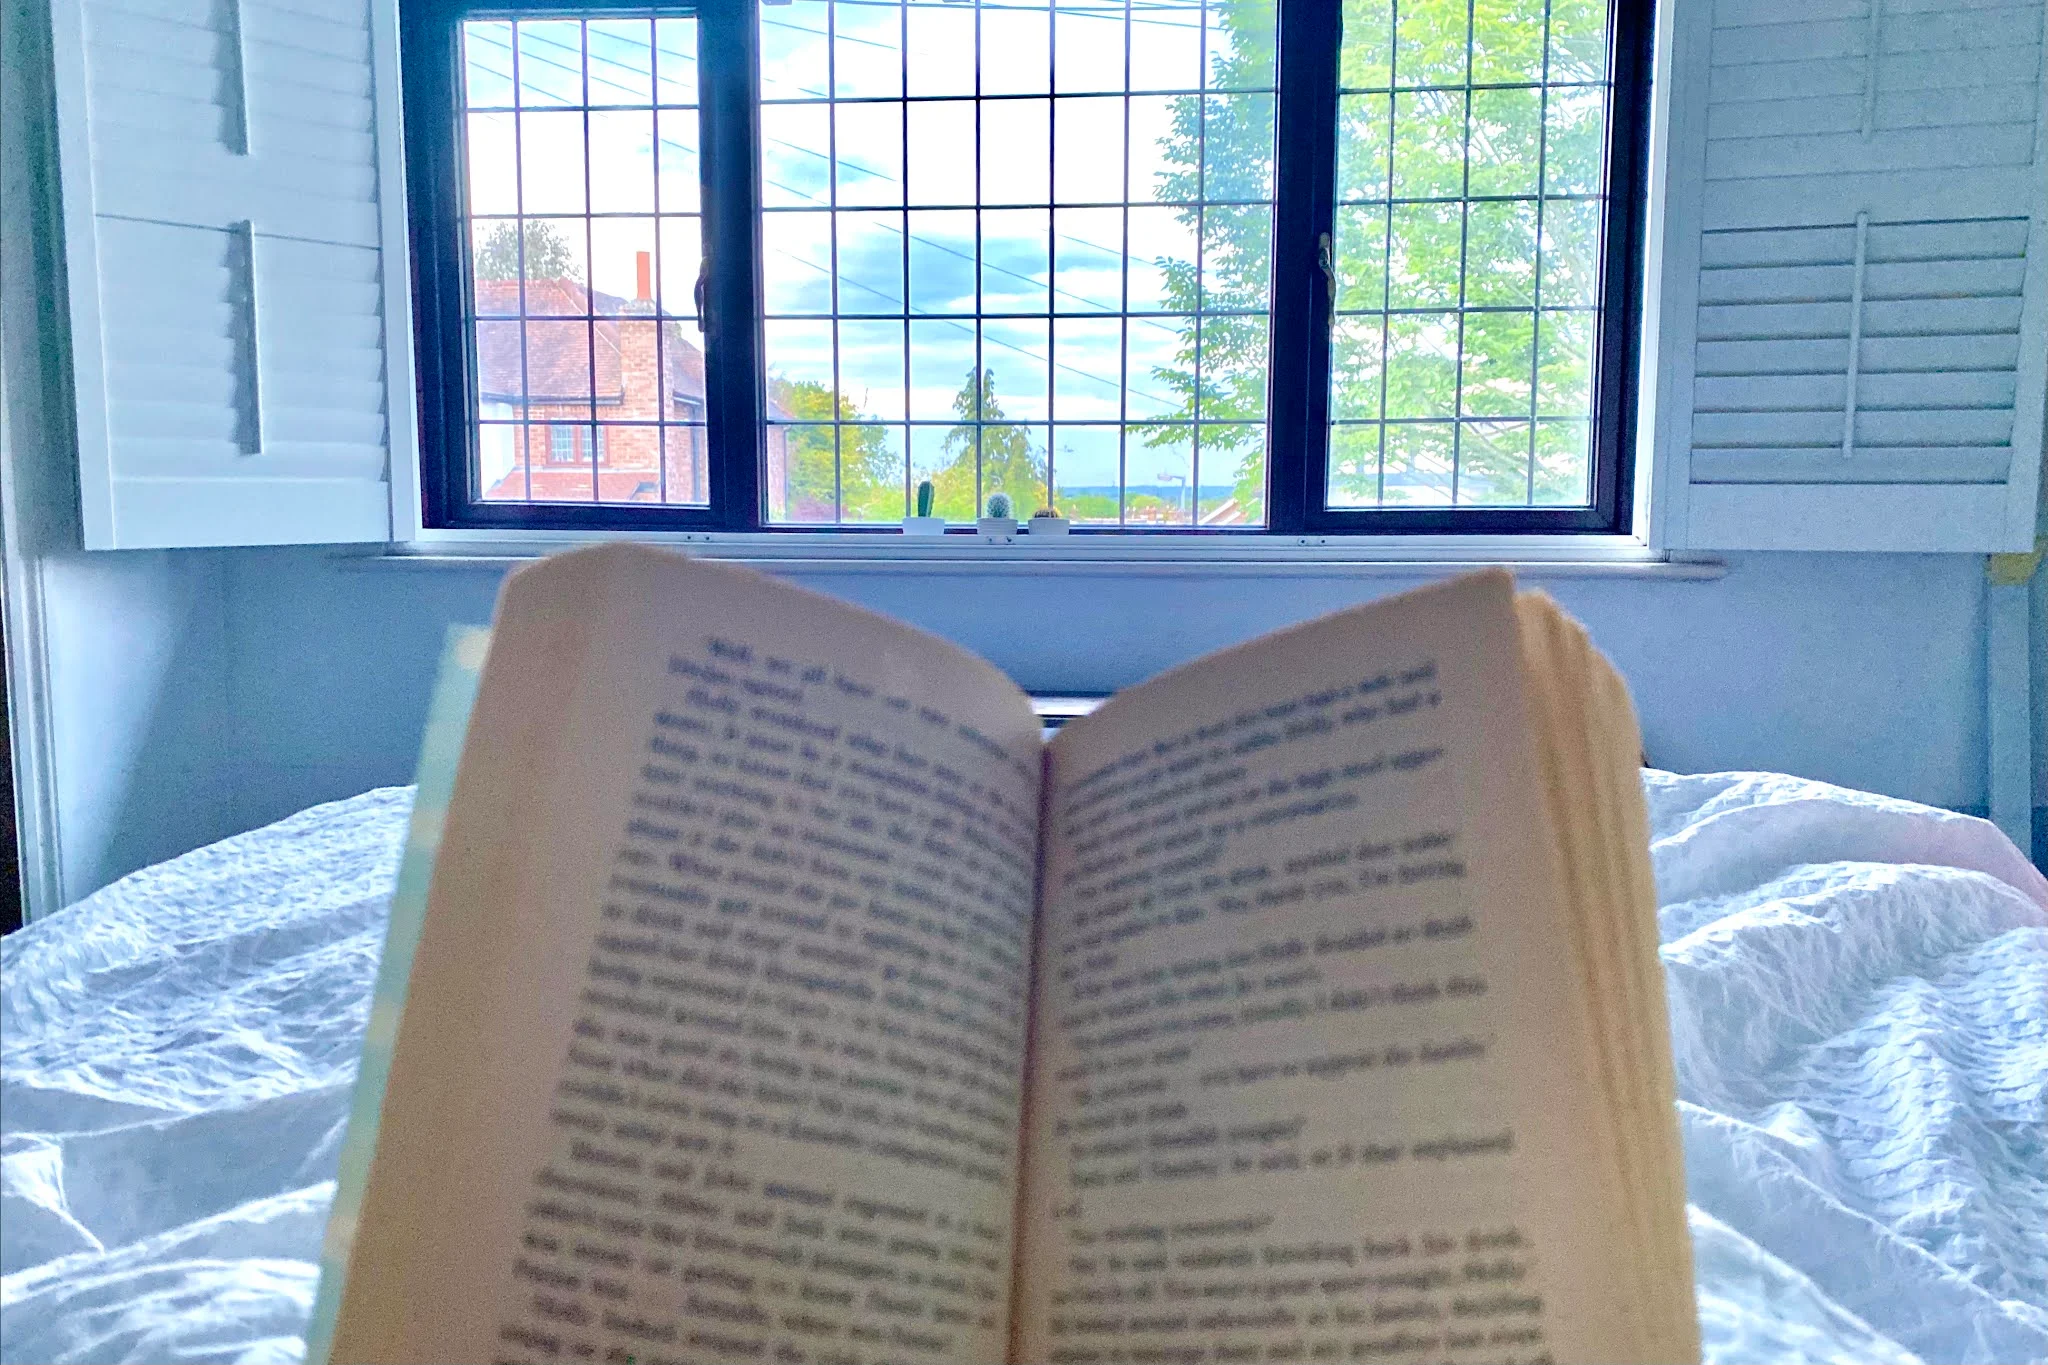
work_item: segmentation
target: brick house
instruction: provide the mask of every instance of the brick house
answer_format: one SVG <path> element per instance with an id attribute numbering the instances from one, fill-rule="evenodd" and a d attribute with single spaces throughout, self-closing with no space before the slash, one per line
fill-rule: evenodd
<path id="1" fill-rule="evenodd" d="M 517 280 L 484 280 L 476 282 L 476 338 L 480 411 L 479 471 L 484 500 L 703 504 L 708 496 L 704 357 L 694 324 L 659 316 L 652 297 L 650 253 L 640 252 L 636 261 L 637 297 L 625 300 L 569 279 L 527 279 L 523 321 Z M 786 458 L 780 432 L 770 427 L 767 475 L 769 506 L 779 508 L 786 495 Z"/>

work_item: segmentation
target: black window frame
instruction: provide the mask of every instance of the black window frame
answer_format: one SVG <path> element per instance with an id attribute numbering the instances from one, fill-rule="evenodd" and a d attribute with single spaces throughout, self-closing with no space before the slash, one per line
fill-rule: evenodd
<path id="1" fill-rule="evenodd" d="M 759 157 L 758 11 L 761 0 L 719 0 L 635 5 L 599 0 L 401 0 L 402 97 L 413 295 L 423 525 L 430 529 L 890 534 L 895 526 L 769 523 L 761 491 L 765 452 Z M 467 211 L 463 153 L 461 24 L 471 19 L 640 17 L 657 11 L 666 16 L 694 14 L 698 20 L 705 288 L 703 301 L 709 506 L 485 502 L 470 491 L 478 444 L 472 347 L 468 335 Z M 1278 59 L 1265 525 L 1256 527 L 1073 527 L 1081 535 L 1257 538 L 1296 535 L 1468 535 L 1625 533 L 1631 529 L 1648 187 L 1648 143 L 1654 0 L 1609 0 L 1609 87 L 1600 325 L 1593 377 L 1591 505 L 1574 507 L 1440 507 L 1331 509 L 1327 507 L 1331 291 L 1320 250 L 1334 224 L 1341 0 L 1277 0 Z"/>

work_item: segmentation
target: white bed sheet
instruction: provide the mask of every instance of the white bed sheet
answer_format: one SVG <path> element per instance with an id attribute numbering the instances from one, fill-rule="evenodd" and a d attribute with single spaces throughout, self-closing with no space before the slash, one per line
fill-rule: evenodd
<path id="1" fill-rule="evenodd" d="M 1986 822 L 1792 778 L 1751 773 L 1682 777 L 1647 773 L 1705 1339 L 1710 1361 L 2013 1361 L 2048 1359 L 2048 883 Z M 0 1361 L 297 1361 L 315 1284 L 315 1264 L 411 792 L 387 788 L 322 807 L 137 873 L 0 944 Z"/>

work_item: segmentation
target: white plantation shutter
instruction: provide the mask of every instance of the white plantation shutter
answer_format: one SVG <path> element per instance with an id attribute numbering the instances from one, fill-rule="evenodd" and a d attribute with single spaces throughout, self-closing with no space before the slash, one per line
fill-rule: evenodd
<path id="1" fill-rule="evenodd" d="M 1662 248 L 1657 435 L 1663 541 L 1679 547 L 1993 551 L 2032 548 L 2048 365 L 2048 159 L 2043 150 L 2044 0 L 1678 0 L 1670 56 L 1670 131 Z"/>
<path id="2" fill-rule="evenodd" d="M 88 548 L 380 541 L 389 537 L 392 441 L 411 442 L 413 422 L 393 23 L 368 0 L 53 0 L 53 39 L 84 534 Z"/>

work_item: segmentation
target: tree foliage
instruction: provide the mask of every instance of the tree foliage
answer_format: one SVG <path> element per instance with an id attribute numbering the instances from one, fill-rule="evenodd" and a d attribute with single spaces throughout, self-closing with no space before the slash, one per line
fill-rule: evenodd
<path id="1" fill-rule="evenodd" d="M 581 279 L 570 244 L 551 223 L 529 219 L 497 222 L 475 250 L 474 265 L 479 280 L 508 281 L 520 279 L 520 243 L 523 234 L 525 251 L 525 277 L 530 280 L 549 279 Z"/>
<path id="2" fill-rule="evenodd" d="M 1543 9 L 1524 0 L 1401 0 L 1398 34 L 1388 0 L 1351 0 L 1345 6 L 1341 97 L 1334 256 L 1342 312 L 1332 333 L 1331 417 L 1363 425 L 1338 427 L 1331 450 L 1331 495 L 1342 502 L 1378 502 L 1384 461 L 1387 499 L 1448 497 L 1455 418 L 1468 418 L 1457 453 L 1461 499 L 1554 502 L 1583 498 L 1591 365 L 1592 315 L 1557 311 L 1597 303 L 1598 205 L 1553 198 L 1542 201 L 1543 280 L 1537 280 L 1540 195 L 1598 191 L 1605 104 L 1597 87 L 1544 91 L 1534 87 L 1605 79 L 1605 10 L 1596 0 L 1551 0 L 1547 53 Z M 1184 441 L 1187 421 L 1244 423 L 1202 429 L 1205 482 L 1230 461 L 1240 461 L 1235 496 L 1251 519 L 1262 515 L 1271 217 L 1267 208 L 1219 205 L 1180 214 L 1200 234 L 1202 262 L 1165 261 L 1170 309 L 1202 316 L 1186 328 L 1174 364 L 1152 378 L 1180 400 L 1176 412 L 1143 430 L 1155 447 Z M 1274 129 L 1269 96 L 1242 94 L 1177 99 L 1160 197 L 1170 200 L 1269 198 Z M 1273 0 L 1221 0 L 1220 21 L 1230 41 L 1210 65 L 1212 90 L 1266 84 L 1274 57 Z M 1466 90 L 1472 85 L 1531 83 L 1521 89 Z M 1531 427 L 1531 415 L 1574 419 Z M 1463 196 L 1515 197 L 1461 204 Z"/>
<path id="3" fill-rule="evenodd" d="M 842 395 L 835 403 L 825 384 L 770 376 L 770 397 L 777 411 L 777 429 L 787 451 L 786 519 L 801 522 L 886 522 L 901 519 L 907 512 L 903 455 L 890 447 L 885 426 L 866 420 L 856 404 Z M 934 483 L 934 514 L 956 522 L 976 519 L 992 493 L 1007 492 L 1023 517 L 1047 502 L 1045 453 L 1029 427 L 1007 422 L 995 389 L 993 369 L 968 373 L 952 405 L 959 422 L 947 431 L 942 448 L 946 463 L 928 475 Z"/>
<path id="4" fill-rule="evenodd" d="M 777 376 L 770 379 L 770 397 L 786 426 L 778 426 L 787 451 L 786 517 L 799 522 L 862 522 L 898 520 L 904 515 L 903 468 L 899 454 L 889 451 L 883 427 L 862 421 L 857 407 L 842 395 L 835 403 L 829 387 L 814 381 L 791 381 Z"/>
<path id="5" fill-rule="evenodd" d="M 1173 366 L 1155 369 L 1152 381 L 1179 400 L 1174 412 L 1135 431 L 1152 449 L 1185 449 L 1190 421 L 1238 423 L 1201 428 L 1200 475 L 1205 485 L 1234 469 L 1234 495 L 1248 522 L 1263 522 L 1266 478 L 1265 431 L 1272 214 L 1268 207 L 1254 203 L 1182 208 L 1176 216 L 1199 239 L 1202 261 L 1164 260 L 1167 310 L 1202 316 L 1184 327 Z M 1184 97 L 1174 100 L 1170 130 L 1160 149 L 1167 169 L 1156 191 L 1163 201 L 1255 200 L 1271 198 L 1274 160 L 1274 99 L 1268 92 Z M 1275 0 L 1223 0 L 1219 15 L 1228 40 L 1210 64 L 1209 84 L 1220 91 L 1270 85 L 1276 53 Z"/>
<path id="6" fill-rule="evenodd" d="M 948 463 L 930 476 L 934 482 L 936 514 L 957 521 L 976 519 L 992 493 L 1008 493 L 1021 518 L 1047 503 L 1047 463 L 1044 449 L 1031 438 L 1031 429 L 1007 421 L 996 391 L 994 369 L 969 370 L 952 406 L 959 423 L 948 430 L 942 448 Z"/>

